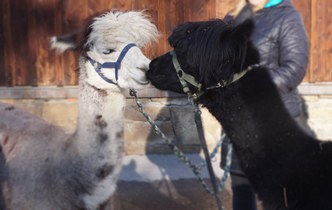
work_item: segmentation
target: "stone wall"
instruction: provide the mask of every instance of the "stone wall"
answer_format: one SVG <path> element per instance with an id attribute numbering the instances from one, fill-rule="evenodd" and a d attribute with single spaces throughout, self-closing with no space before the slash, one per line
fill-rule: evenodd
<path id="1" fill-rule="evenodd" d="M 315 133 L 318 138 L 324 140 L 332 140 L 332 95 L 311 95 L 302 97 L 305 99 L 308 115 L 309 115 L 308 119 L 308 123 Z"/>
<path id="2" fill-rule="evenodd" d="M 194 119 L 194 110 L 187 98 L 146 98 L 140 100 L 147 112 L 165 134 L 169 138 L 185 152 L 199 152 L 200 150 Z M 150 125 L 143 116 L 137 109 L 136 104 L 134 99 L 128 97 L 125 112 L 125 154 L 166 153 L 170 153 L 171 151 L 161 138 L 152 130 Z M 9 103 L 32 113 L 50 122 L 63 127 L 70 132 L 75 130 L 77 114 L 77 99 L 54 99 L 50 100 L 40 99 L 9 99 L 2 99 L 0 102 Z M 206 139 L 210 148 L 214 147 L 220 138 L 221 128 L 219 124 L 211 114 L 206 110 L 202 108 L 202 116 Z"/>
<path id="3" fill-rule="evenodd" d="M 180 97 L 166 97 L 163 94 L 157 97 L 140 99 L 146 111 L 167 136 L 186 152 L 199 152 L 200 150 L 196 127 L 195 128 L 193 108 L 190 101 L 186 98 Z M 69 131 L 74 131 L 76 125 L 77 111 L 77 99 L 74 97 L 69 97 L 77 94 L 76 92 L 68 94 L 68 92 L 59 98 L 55 97 L 49 99 L 39 92 L 32 92 L 39 97 L 32 99 L 31 95 L 17 95 L 11 88 L 10 93 L 6 93 L 5 89 L 0 90 L 0 102 L 10 103 L 39 116 L 55 124 L 63 127 Z M 171 151 L 161 138 L 152 131 L 149 124 L 137 109 L 135 99 L 128 97 L 125 112 L 125 150 L 126 154 L 165 153 L 170 153 Z M 311 127 L 315 132 L 318 138 L 325 140 L 332 139 L 332 94 L 328 94 L 332 91 L 326 90 L 318 92 L 319 88 L 315 85 L 314 92 L 303 85 L 300 89 L 306 105 L 309 117 L 308 122 Z M 202 109 L 202 116 L 206 138 L 210 149 L 214 148 L 220 137 L 221 127 L 214 117 L 210 115 L 207 110 Z M 6 99 L 11 95 L 15 99 Z M 145 95 L 151 94 L 151 90 L 149 90 Z M 48 88 L 49 93 L 53 96 Z M 22 89 L 17 92 L 22 92 Z"/>

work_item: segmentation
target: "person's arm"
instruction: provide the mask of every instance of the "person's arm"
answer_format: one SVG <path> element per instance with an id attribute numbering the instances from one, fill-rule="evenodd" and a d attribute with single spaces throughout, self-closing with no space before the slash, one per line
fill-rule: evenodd
<path id="1" fill-rule="evenodd" d="M 234 9 L 229 12 L 224 18 L 224 21 L 235 26 L 240 24 L 244 22 L 246 20 L 253 17 L 254 15 L 252 7 L 248 4 L 247 5 L 246 0 L 240 0 Z"/>
<path id="2" fill-rule="evenodd" d="M 308 62 L 309 50 L 309 45 L 307 36 L 303 22 L 301 17 L 299 13 L 293 13 L 285 19 L 282 23 L 279 38 L 280 45 L 279 58 L 279 68 L 272 70 L 271 75 L 275 83 L 282 92 L 287 92 L 295 88 L 300 84 L 304 77 L 306 72 Z"/>

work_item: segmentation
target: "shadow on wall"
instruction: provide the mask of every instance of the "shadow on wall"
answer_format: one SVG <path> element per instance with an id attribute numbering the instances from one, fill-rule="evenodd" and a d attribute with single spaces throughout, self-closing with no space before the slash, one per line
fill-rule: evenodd
<path id="1" fill-rule="evenodd" d="M 125 157 L 124 162 L 124 166 L 122 171 L 121 178 L 118 183 L 117 192 L 114 198 L 116 210 L 174 210 L 183 210 L 187 209 L 193 210 L 214 209 L 215 203 L 214 197 L 205 191 L 196 178 L 194 178 L 190 169 L 184 165 L 173 155 L 149 155 L 147 156 Z M 189 158 L 198 163 L 201 159 L 197 154 L 190 154 Z M 230 201 L 229 195 L 229 191 L 224 191 L 222 196 L 225 200 L 225 196 Z M 202 178 L 207 179 L 207 173 L 204 173 Z M 231 202 L 228 202 L 224 207 L 229 206 Z"/>
<path id="2" fill-rule="evenodd" d="M 167 98 L 165 102 L 160 103 L 160 106 L 164 106 L 159 113 L 155 118 L 155 122 L 170 140 L 178 147 L 184 152 L 189 153 L 200 153 L 200 143 L 199 143 L 197 131 L 194 119 L 194 111 L 193 107 L 188 99 L 185 97 L 183 98 Z M 145 154 L 173 154 L 173 152 L 169 146 L 151 129 L 150 133 L 148 136 L 145 148 Z"/>
<path id="3" fill-rule="evenodd" d="M 161 114 L 157 115 L 155 119 L 157 124 L 162 125 L 164 122 L 169 129 L 164 130 L 166 136 L 171 139 L 174 144 L 187 154 L 193 153 L 194 154 L 198 154 L 201 150 L 194 118 L 194 109 L 190 101 L 185 97 L 183 98 L 168 98 L 164 106 L 160 112 Z M 171 171 L 167 171 L 166 165 L 172 163 L 166 163 L 163 167 L 160 162 L 157 162 L 155 158 L 149 158 L 154 156 L 149 156 L 151 154 L 166 154 L 171 155 L 180 162 L 181 162 L 174 153 L 169 145 L 165 144 L 163 140 L 158 136 L 156 135 L 154 130 L 151 130 L 146 143 L 145 152 L 151 162 L 159 166 L 160 172 L 162 179 L 158 182 L 159 186 L 153 185 L 151 187 L 163 194 L 168 195 L 172 202 L 176 202 L 179 207 L 187 205 L 190 203 L 189 198 L 181 192 L 181 186 L 175 184 L 172 180 L 176 180 Z M 183 168 L 187 168 L 187 173 L 192 177 L 193 172 L 183 163 L 179 163 Z M 205 161 L 200 156 L 197 156 L 197 159 L 192 162 L 199 163 Z M 197 179 L 197 185 L 200 185 Z M 200 190 L 204 191 L 203 188 Z"/>

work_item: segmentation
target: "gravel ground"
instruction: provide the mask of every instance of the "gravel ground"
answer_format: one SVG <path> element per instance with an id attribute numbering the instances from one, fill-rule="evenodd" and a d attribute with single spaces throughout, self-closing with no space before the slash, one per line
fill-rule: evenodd
<path id="1" fill-rule="evenodd" d="M 114 210 L 217 210 L 215 198 L 205 191 L 197 180 L 187 180 L 178 180 L 170 182 L 168 181 L 156 181 L 151 183 L 130 181 L 131 182 L 120 181 L 118 184 L 118 189 L 113 201 L 115 202 Z M 224 190 L 221 195 L 224 207 L 225 210 L 232 210 L 232 205 L 231 201 L 232 197 L 229 190 Z"/>
<path id="2" fill-rule="evenodd" d="M 218 210 L 216 204 L 215 197 L 206 192 L 193 173 L 187 166 L 180 162 L 178 158 L 173 155 L 149 155 L 143 156 L 133 155 L 124 157 L 123 167 L 118 184 L 117 190 L 113 198 L 113 210 L 202 210 Z M 230 180 L 228 180 L 224 190 L 220 195 L 223 201 L 224 210 L 232 210 L 232 194 L 230 188 Z M 219 168 L 220 157 L 216 155 L 216 159 L 213 163 L 216 175 L 220 178 L 224 172 Z M 188 154 L 189 159 L 199 164 L 203 160 L 198 154 Z M 210 184 L 208 175 L 206 170 L 203 170 L 201 176 Z M 110 210 L 111 208 L 106 209 Z"/>

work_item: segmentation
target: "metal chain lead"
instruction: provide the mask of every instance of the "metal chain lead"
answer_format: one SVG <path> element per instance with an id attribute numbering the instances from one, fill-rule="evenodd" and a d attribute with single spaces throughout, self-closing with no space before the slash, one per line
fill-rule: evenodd
<path id="1" fill-rule="evenodd" d="M 130 89 L 129 95 L 135 97 L 135 101 L 139 111 L 144 116 L 147 121 L 151 126 L 155 133 L 161 137 L 165 144 L 167 144 L 176 156 L 191 169 L 198 179 L 203 187 L 209 194 L 214 195 L 214 192 L 209 188 L 207 184 L 202 177 L 201 173 L 201 169 L 205 166 L 204 162 L 200 164 L 197 165 L 192 162 L 170 139 L 166 137 L 166 136 L 159 128 L 155 123 L 145 111 L 142 105 L 138 99 L 137 93 L 136 90 Z M 227 158 L 226 165 L 223 176 L 219 185 L 219 192 L 221 192 L 224 187 L 229 173 L 230 163 L 230 158 L 229 157 L 231 153 L 231 147 L 229 151 L 227 154 Z M 213 159 L 216 155 L 220 147 L 221 147 L 224 136 L 222 136 L 216 147 L 214 149 L 211 155 L 211 159 Z"/>

